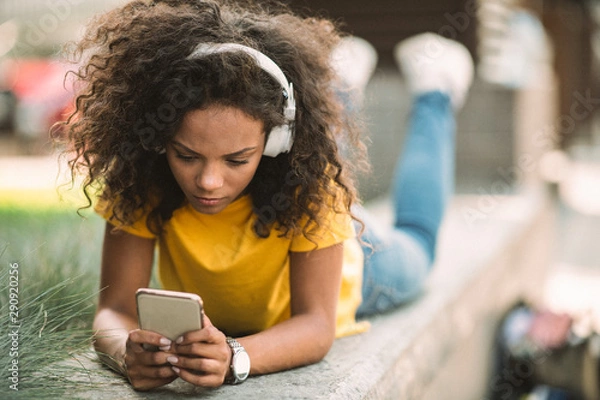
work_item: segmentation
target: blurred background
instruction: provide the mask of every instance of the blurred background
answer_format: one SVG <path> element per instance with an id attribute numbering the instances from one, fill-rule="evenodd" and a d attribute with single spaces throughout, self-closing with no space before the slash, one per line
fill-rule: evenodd
<path id="1" fill-rule="evenodd" d="M 395 161 L 402 147 L 403 132 L 410 101 L 391 53 L 395 44 L 406 37 L 429 30 L 460 41 L 468 47 L 476 61 L 477 74 L 471 94 L 458 118 L 457 169 L 456 175 L 457 195 L 477 197 L 486 203 L 477 210 L 481 215 L 492 216 L 500 199 L 542 188 L 554 203 L 555 241 L 549 246 L 552 253 L 549 279 L 539 283 L 547 288 L 546 305 L 557 311 L 600 313 L 600 102 L 600 2 L 579 0 L 424 0 L 417 2 L 386 0 L 362 1 L 356 0 L 287 0 L 290 7 L 305 15 L 319 14 L 336 19 L 345 31 L 368 40 L 377 51 L 379 62 L 366 90 L 364 108 L 368 124 L 369 151 L 374 173 L 360 178 L 360 193 L 366 201 L 386 196 Z M 63 78 L 68 68 L 59 55 L 63 44 L 80 36 L 86 21 L 96 13 L 123 4 L 124 0 L 0 0 L 0 257 L 3 269 L 10 260 L 20 260 L 35 281 L 59 282 L 69 277 L 87 275 L 86 284 L 77 289 L 87 293 L 96 290 L 102 222 L 86 209 L 82 219 L 73 211 L 84 203 L 77 191 L 64 190 L 60 199 L 55 186 L 68 181 L 64 163 L 57 163 L 57 151 L 49 142 L 48 129 L 70 111 L 73 97 Z"/>

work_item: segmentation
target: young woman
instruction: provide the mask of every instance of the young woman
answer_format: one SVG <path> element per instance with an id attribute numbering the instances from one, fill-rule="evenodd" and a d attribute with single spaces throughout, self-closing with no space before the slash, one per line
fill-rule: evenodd
<path id="1" fill-rule="evenodd" d="M 370 221 L 357 206 L 350 165 L 360 165 L 362 151 L 356 123 L 345 115 L 335 90 L 341 84 L 331 66 L 331 55 L 341 39 L 333 24 L 323 19 L 301 19 L 279 7 L 241 6 L 233 2 L 168 0 L 152 2 L 137 0 L 97 18 L 75 50 L 85 60 L 77 75 L 81 89 L 73 116 L 67 125 L 73 172 L 86 170 L 85 193 L 99 192 L 97 210 L 107 221 L 103 250 L 100 297 L 94 326 L 98 333 L 94 346 L 105 361 L 126 375 L 135 389 L 147 390 L 181 378 L 195 385 L 211 387 L 243 380 L 232 360 L 234 353 L 246 352 L 251 362 L 250 374 L 263 374 L 319 361 L 326 355 L 335 337 L 362 331 L 366 328 L 354 318 L 390 309 L 417 293 L 432 261 L 436 235 L 451 184 L 453 129 L 452 99 L 466 93 L 471 77 L 466 71 L 461 79 L 441 79 L 442 87 L 415 86 L 415 113 L 399 176 L 396 227 L 381 239 L 367 225 L 361 248 L 353 226 Z M 156 333 L 137 328 L 135 290 L 149 285 L 156 247 L 158 251 L 158 274 L 163 288 L 196 293 L 203 298 L 206 316 L 203 329 L 185 334 L 173 342 Z M 461 46 L 438 37 L 426 37 L 442 48 L 442 58 L 472 67 Z M 427 62 L 431 77 L 451 73 L 435 66 L 449 62 Z M 342 139 L 352 156 L 351 163 L 341 158 L 337 145 Z M 147 344 L 161 347 L 157 353 L 145 350 Z M 413 55 L 410 42 L 404 48 Z M 457 88 L 447 86 L 462 80 Z"/>

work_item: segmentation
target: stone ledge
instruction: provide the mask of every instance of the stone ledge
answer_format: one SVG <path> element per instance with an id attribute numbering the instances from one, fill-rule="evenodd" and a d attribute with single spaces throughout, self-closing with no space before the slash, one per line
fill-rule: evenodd
<path id="1" fill-rule="evenodd" d="M 107 399 L 243 398 L 256 399 L 376 399 L 392 397 L 406 399 L 482 399 L 485 395 L 491 357 L 492 335 L 501 316 L 519 297 L 537 297 L 551 252 L 554 218 L 551 203 L 544 190 L 495 199 L 495 207 L 489 207 L 481 197 L 456 197 L 442 229 L 438 260 L 424 292 L 418 299 L 393 312 L 371 318 L 372 328 L 366 333 L 337 340 L 324 360 L 314 365 L 264 376 L 254 377 L 240 386 L 225 386 L 212 390 L 196 388 L 180 380 L 151 392 L 135 392 L 119 378 L 103 378 L 98 390 L 84 390 L 74 395 L 80 398 Z M 383 220 L 390 220 L 390 209 L 378 202 L 371 207 Z M 478 211 L 479 220 L 470 222 L 465 217 L 466 213 Z"/>

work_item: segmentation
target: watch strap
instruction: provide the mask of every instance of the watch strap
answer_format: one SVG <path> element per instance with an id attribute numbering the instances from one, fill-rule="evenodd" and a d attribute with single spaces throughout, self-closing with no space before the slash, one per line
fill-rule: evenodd
<path id="1" fill-rule="evenodd" d="M 230 348 L 232 353 L 230 367 L 230 372 L 229 376 L 225 379 L 225 383 L 230 384 L 237 384 L 242 382 L 248 377 L 246 376 L 242 379 L 240 379 L 238 374 L 235 368 L 234 361 L 237 354 L 241 352 L 245 352 L 244 347 L 235 339 L 231 337 L 227 337 L 226 340 Z"/>

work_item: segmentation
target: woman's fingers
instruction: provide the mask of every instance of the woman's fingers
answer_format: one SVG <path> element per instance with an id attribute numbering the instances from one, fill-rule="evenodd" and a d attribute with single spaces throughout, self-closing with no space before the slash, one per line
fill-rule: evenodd
<path id="1" fill-rule="evenodd" d="M 212 373 L 199 373 L 195 370 L 188 370 L 173 366 L 173 370 L 177 373 L 180 378 L 188 382 L 197 386 L 206 387 L 217 387 L 222 385 L 224 381 L 225 375 L 218 374 Z"/>
<path id="2" fill-rule="evenodd" d="M 133 381 L 143 381 L 162 380 L 175 379 L 177 375 L 170 364 L 164 364 L 161 366 L 150 366 L 140 365 L 132 369 L 128 374 L 129 379 Z"/>
<path id="3" fill-rule="evenodd" d="M 137 390 L 148 390 L 166 384 L 179 377 L 194 385 L 206 387 L 216 387 L 222 385 L 229 370 L 231 351 L 226 341 L 225 335 L 213 326 L 209 318 L 204 316 L 202 329 L 189 332 L 173 342 L 157 333 L 140 329 L 132 330 L 129 334 L 126 347 L 125 361 L 128 377 L 133 387 Z"/>
<path id="4" fill-rule="evenodd" d="M 172 341 L 165 337 L 155 332 L 146 330 L 136 329 L 129 332 L 129 340 L 132 344 L 136 344 L 142 347 L 145 343 L 146 347 L 150 346 L 154 346 L 155 348 L 159 348 L 164 351 L 168 351 L 172 345 Z M 138 353 L 140 350 L 138 347 L 137 349 Z"/>
<path id="5" fill-rule="evenodd" d="M 226 337 L 223 333 L 213 326 L 208 317 L 204 316 L 203 327 L 201 330 L 191 331 L 176 340 L 171 346 L 172 354 L 167 357 L 167 361 L 172 365 L 174 371 L 183 379 L 192 384 L 205 387 L 214 387 L 222 385 L 229 370 L 229 366 L 231 354 L 230 348 L 226 341 Z"/>
<path id="6" fill-rule="evenodd" d="M 124 361 L 128 378 L 135 390 L 147 390 L 167 384 L 177 378 L 177 375 L 167 360 L 170 354 L 164 351 L 171 349 L 171 341 L 154 332 L 136 329 L 130 332 L 127 340 Z"/>
<path id="7" fill-rule="evenodd" d="M 226 342 L 226 336 L 211 324 L 207 317 L 205 317 L 205 324 L 203 329 L 189 332 L 180 337 L 171 346 L 174 353 L 191 356 L 222 359 L 223 358 L 228 358 L 230 350 Z"/>
<path id="8" fill-rule="evenodd" d="M 195 371 L 202 374 L 220 374 L 222 371 L 222 363 L 218 360 L 211 359 L 207 358 L 192 358 L 170 355 L 167 360 L 170 365 L 181 369 L 185 369 L 191 371 Z"/>

